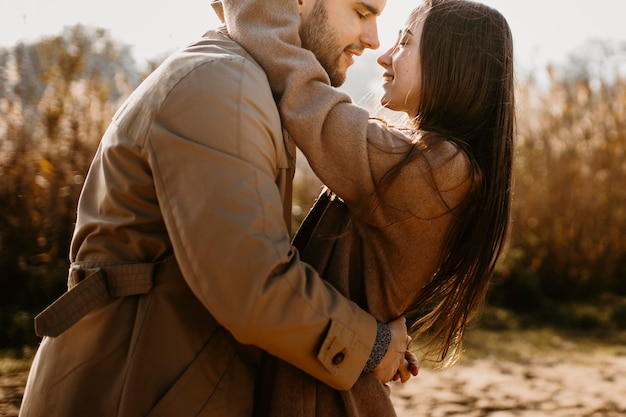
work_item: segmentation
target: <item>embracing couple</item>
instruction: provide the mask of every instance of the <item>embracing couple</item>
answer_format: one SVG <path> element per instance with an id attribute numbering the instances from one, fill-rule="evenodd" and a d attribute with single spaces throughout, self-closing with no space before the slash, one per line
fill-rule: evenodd
<path id="1" fill-rule="evenodd" d="M 409 116 L 406 126 L 392 126 L 351 103 L 350 97 L 331 87 L 341 85 L 356 55 L 379 46 L 376 21 L 387 0 L 223 0 L 214 4 L 225 25 L 171 56 L 139 86 L 116 113 L 99 146 L 82 191 L 71 249 L 68 291 L 36 318 L 36 330 L 43 338 L 31 369 L 19 416 L 395 416 L 387 383 L 417 375 L 419 359 L 451 364 L 458 357 L 466 325 L 482 305 L 494 266 L 505 241 L 509 213 L 514 124 L 512 33 L 500 12 L 468 0 L 424 0 L 400 23 L 397 42 L 377 59 L 384 70 L 382 106 Z M 292 242 L 289 228 L 296 145 L 325 186 Z"/>

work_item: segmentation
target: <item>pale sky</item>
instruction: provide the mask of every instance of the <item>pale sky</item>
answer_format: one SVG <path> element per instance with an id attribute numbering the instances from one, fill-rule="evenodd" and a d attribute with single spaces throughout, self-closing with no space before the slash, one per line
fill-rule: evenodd
<path id="1" fill-rule="evenodd" d="M 19 40 L 32 41 L 47 35 L 58 35 L 64 26 L 80 23 L 87 25 L 109 29 L 112 38 L 131 45 L 138 61 L 161 56 L 194 40 L 206 30 L 217 25 L 209 0 L 183 0 L 159 2 L 144 0 L 111 0 L 105 1 L 83 0 L 0 0 L 0 47 L 12 46 Z M 511 26 L 515 43 L 517 62 L 524 68 L 543 66 L 547 61 L 560 62 L 565 56 L 590 38 L 599 38 L 626 41 L 626 0 L 482 0 L 487 4 L 501 11 Z M 388 0 L 386 8 L 379 21 L 381 51 L 390 46 L 409 12 L 419 2 L 410 0 Z"/>

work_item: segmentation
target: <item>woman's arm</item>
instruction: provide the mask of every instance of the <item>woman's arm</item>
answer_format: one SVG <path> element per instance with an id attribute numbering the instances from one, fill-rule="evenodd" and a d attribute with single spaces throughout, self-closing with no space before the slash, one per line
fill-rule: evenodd
<path id="1" fill-rule="evenodd" d="M 366 110 L 352 104 L 349 96 L 336 90 L 330 86 L 328 75 L 311 52 L 300 47 L 300 38 L 298 32 L 300 20 L 295 0 L 223 0 L 226 23 L 231 37 L 247 49 L 265 70 L 274 94 L 278 99 L 283 125 L 290 133 L 320 179 L 350 206 L 364 197 L 372 197 L 377 182 L 389 169 L 401 160 L 410 145 L 410 140 L 397 130 L 387 128 L 381 123 L 370 119 Z M 387 149 L 383 154 L 375 149 Z"/>

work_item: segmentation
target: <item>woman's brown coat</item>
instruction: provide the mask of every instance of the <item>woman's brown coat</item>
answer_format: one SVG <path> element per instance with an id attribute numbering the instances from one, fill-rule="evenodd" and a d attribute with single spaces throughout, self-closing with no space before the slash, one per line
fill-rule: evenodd
<path id="1" fill-rule="evenodd" d="M 471 185 L 469 159 L 454 144 L 444 140 L 432 140 L 418 132 L 390 128 L 383 122 L 370 118 L 367 111 L 352 104 L 348 96 L 330 87 L 327 74 L 309 52 L 299 47 L 299 16 L 293 0 L 223 0 L 227 25 L 232 37 L 252 53 L 266 71 L 274 94 L 279 98 L 279 108 L 283 124 L 322 181 L 345 202 L 330 202 L 327 208 L 314 207 L 309 220 L 313 226 L 299 232 L 295 244 L 301 248 L 303 258 L 319 270 L 324 277 L 383 322 L 405 314 L 438 269 L 445 240 L 455 215 L 453 211 L 467 195 Z M 362 416 L 382 417 L 395 415 L 389 396 L 389 390 L 371 374 L 364 374 L 350 391 L 336 391 L 279 361 L 274 367 L 276 385 L 270 401 L 262 401 L 261 407 L 268 407 L 272 416 Z M 403 161 L 410 149 L 416 147 L 419 155 L 401 169 L 388 188 L 381 188 L 381 181 L 389 171 Z"/>

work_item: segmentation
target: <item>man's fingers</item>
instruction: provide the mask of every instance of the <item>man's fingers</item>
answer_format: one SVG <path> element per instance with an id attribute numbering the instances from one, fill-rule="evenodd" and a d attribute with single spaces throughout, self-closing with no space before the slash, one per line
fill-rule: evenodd
<path id="1" fill-rule="evenodd" d="M 373 371 L 380 381 L 385 383 L 405 378 L 404 374 L 397 372 L 403 366 L 403 362 L 406 361 L 405 356 L 405 350 L 407 345 L 410 341 L 407 334 L 406 321 L 404 317 L 403 316 L 386 324 L 391 332 L 391 340 L 386 352 L 381 361 Z M 406 368 L 408 373 L 410 374 L 409 366 L 407 362 Z"/>
<path id="2" fill-rule="evenodd" d="M 420 362 L 418 357 L 412 352 L 407 350 L 405 353 L 405 358 L 408 362 L 409 366 L 409 370 L 410 372 L 413 376 L 417 376 L 419 372 L 420 366 Z"/>
<path id="3" fill-rule="evenodd" d="M 405 359 L 398 370 L 398 371 L 400 378 L 401 383 L 405 383 L 406 382 L 410 379 L 411 375 L 410 366 L 409 362 Z"/>
<path id="4" fill-rule="evenodd" d="M 405 351 L 404 357 L 391 381 L 400 381 L 401 383 L 405 383 L 413 376 L 417 376 L 419 372 L 420 362 L 416 354 L 409 351 Z"/>

